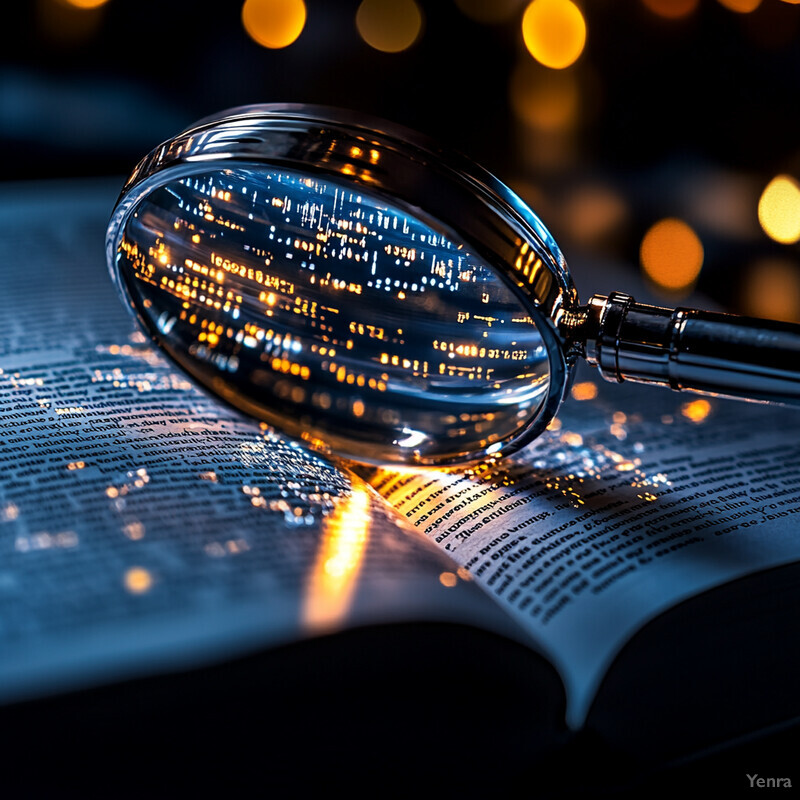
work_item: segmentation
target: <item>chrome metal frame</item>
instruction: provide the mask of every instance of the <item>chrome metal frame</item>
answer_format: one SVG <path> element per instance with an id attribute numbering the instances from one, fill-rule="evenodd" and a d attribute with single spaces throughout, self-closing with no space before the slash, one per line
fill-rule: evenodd
<path id="1" fill-rule="evenodd" d="M 599 368 L 606 380 L 646 382 L 683 390 L 768 402 L 800 405 L 800 326 L 686 309 L 667 309 L 639 304 L 627 295 L 596 296 L 581 307 L 564 259 L 553 237 L 525 203 L 492 175 L 460 155 L 445 150 L 419 134 L 390 123 L 337 109 L 307 105 L 280 104 L 238 107 L 201 121 L 153 150 L 137 166 L 126 183 L 111 218 L 106 238 L 107 260 L 113 279 L 127 306 L 136 311 L 116 268 L 116 253 L 127 218 L 143 197 L 156 188 L 191 173 L 233 165 L 269 165 L 347 180 L 401 208 L 433 228 L 467 243 L 514 290 L 540 331 L 548 351 L 550 376 L 547 398 L 537 412 L 501 450 L 504 455 L 525 446 L 550 423 L 566 394 L 575 362 L 580 355 Z M 468 457 L 437 462 L 440 466 L 485 458 L 486 451 Z"/>
<path id="2" fill-rule="evenodd" d="M 556 413 L 570 384 L 571 364 L 566 340 L 558 324 L 565 311 L 577 311 L 577 296 L 560 250 L 546 227 L 521 199 L 489 173 L 462 156 L 444 150 L 418 133 L 384 121 L 328 107 L 283 104 L 244 106 L 205 119 L 156 148 L 139 163 L 127 181 L 110 220 L 106 241 L 107 259 L 111 275 L 125 303 L 137 314 L 116 268 L 116 251 L 129 214 L 150 191 L 178 178 L 215 167 L 261 164 L 308 172 L 358 184 L 363 190 L 382 197 L 444 234 L 465 242 L 503 277 L 528 310 L 544 340 L 548 352 L 550 377 L 547 397 L 537 413 L 501 451 L 505 454 L 519 449 L 544 430 Z M 486 455 L 478 452 L 471 461 Z"/>

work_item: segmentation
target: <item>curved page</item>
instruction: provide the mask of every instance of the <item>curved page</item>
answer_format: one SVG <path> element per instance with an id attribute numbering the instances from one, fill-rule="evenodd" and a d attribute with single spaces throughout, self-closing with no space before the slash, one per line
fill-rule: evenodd
<path id="1" fill-rule="evenodd" d="M 367 485 L 324 460 L 203 394 L 160 358 L 134 326 L 114 292 L 104 264 L 104 229 L 118 185 L 76 184 L 5 186 L 0 197 L 0 570 L 0 702 L 151 672 L 206 663 L 268 646 L 357 625 L 420 620 L 459 621 L 507 630 L 511 622 L 474 586 L 456 575 L 456 566 L 388 509 Z"/>

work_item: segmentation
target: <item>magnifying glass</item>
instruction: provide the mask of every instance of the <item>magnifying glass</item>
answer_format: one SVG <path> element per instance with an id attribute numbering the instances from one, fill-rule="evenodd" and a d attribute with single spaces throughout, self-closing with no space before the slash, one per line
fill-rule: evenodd
<path id="1" fill-rule="evenodd" d="M 800 404 L 800 326 L 687 309 L 667 309 L 638 303 L 624 293 L 596 296 L 581 306 L 559 247 L 537 216 L 511 191 L 482 168 L 406 129 L 340 110 L 308 105 L 257 105 L 233 109 L 200 122 L 155 149 L 139 163 L 125 185 L 109 223 L 106 242 L 107 262 L 117 287 L 147 333 L 187 374 L 229 403 L 318 449 L 364 462 L 448 466 L 517 451 L 545 429 L 566 397 L 576 362 L 583 357 L 611 381 L 635 381 L 684 390 L 783 404 Z"/>

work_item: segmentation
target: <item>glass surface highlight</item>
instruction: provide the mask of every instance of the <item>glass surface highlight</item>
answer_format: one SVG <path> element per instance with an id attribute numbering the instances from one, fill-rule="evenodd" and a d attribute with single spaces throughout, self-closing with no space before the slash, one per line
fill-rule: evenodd
<path id="1" fill-rule="evenodd" d="M 168 182 L 144 195 L 127 219 L 117 250 L 118 273 L 146 326 L 175 361 L 228 402 L 318 446 L 367 462 L 437 463 L 497 451 L 516 438 L 547 400 L 550 372 L 545 344 L 523 300 L 463 241 L 414 210 L 413 214 L 354 184 L 273 167 L 235 164 L 232 168 L 216 167 Z"/>

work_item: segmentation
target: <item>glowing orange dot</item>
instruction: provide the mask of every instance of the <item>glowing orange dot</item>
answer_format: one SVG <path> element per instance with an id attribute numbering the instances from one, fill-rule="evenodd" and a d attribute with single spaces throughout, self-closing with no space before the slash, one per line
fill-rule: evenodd
<path id="1" fill-rule="evenodd" d="M 422 30 L 422 13 L 415 0 L 362 0 L 356 14 L 356 26 L 360 35 L 367 44 L 380 51 L 391 53 L 399 52 L 408 48 L 416 41 Z"/>
<path id="2" fill-rule="evenodd" d="M 569 66 L 576 61 L 584 49 L 586 38 L 586 24 L 580 9 L 570 0 L 533 0 L 526 9 L 522 21 L 522 34 L 527 49 L 536 60 L 548 67 L 555 69 L 561 69 Z"/>
<path id="3" fill-rule="evenodd" d="M 576 383 L 572 388 L 571 393 L 573 398 L 578 401 L 590 400 L 596 398 L 598 393 L 597 385 L 592 382 L 591 381 Z"/>
<path id="4" fill-rule="evenodd" d="M 451 588 L 455 586 L 457 582 L 457 577 L 454 573 L 446 571 L 441 573 L 439 577 L 440 582 L 446 587 Z"/>
<path id="5" fill-rule="evenodd" d="M 800 322 L 800 265 L 788 259 L 768 258 L 759 261 L 752 265 L 743 282 L 741 301 L 744 312 L 754 316 L 792 322 Z"/>
<path id="6" fill-rule="evenodd" d="M 646 234 L 641 244 L 640 257 L 644 272 L 657 285 L 670 290 L 681 290 L 689 288 L 696 280 L 703 264 L 704 252 L 701 242 L 691 227 L 681 220 L 669 218 L 657 222 Z"/>
<path id="7" fill-rule="evenodd" d="M 591 183 L 576 188 L 561 200 L 563 218 L 562 223 L 568 230 L 571 237 L 584 244 L 593 245 L 612 235 L 623 227 L 628 215 L 628 209 L 622 196 L 609 186 Z"/>
<path id="8" fill-rule="evenodd" d="M 245 0 L 242 10 L 242 21 L 245 29 L 249 36 L 260 45 L 272 49 L 283 48 L 293 43 L 301 33 L 306 23 L 306 8 L 303 0 Z"/>
<path id="9" fill-rule="evenodd" d="M 555 71 L 544 68 L 527 58 L 517 66 L 512 74 L 509 86 L 511 105 L 516 116 L 533 128 L 544 131 L 561 131 L 571 126 L 576 122 L 580 103 L 578 83 L 571 72 Z"/>
<path id="10" fill-rule="evenodd" d="M 651 11 L 659 16 L 670 19 L 677 19 L 688 16 L 698 7 L 699 0 L 642 0 L 643 4 Z"/>
<path id="11" fill-rule="evenodd" d="M 139 567 L 132 567 L 126 571 L 123 582 L 127 591 L 133 594 L 142 594 L 148 591 L 152 587 L 153 581 L 151 573 L 146 569 Z"/>
<path id="12" fill-rule="evenodd" d="M 704 399 L 699 399 L 682 404 L 681 411 L 682 415 L 693 422 L 699 423 L 705 420 L 710 413 L 712 408 L 710 402 Z"/>
<path id="13" fill-rule="evenodd" d="M 99 7 L 106 4 L 109 0 L 64 0 L 70 5 L 76 8 L 83 9 L 91 9 Z"/>
<path id="14" fill-rule="evenodd" d="M 758 8 L 761 3 L 761 0 L 718 0 L 720 4 L 732 11 L 740 13 L 749 13 Z"/>

